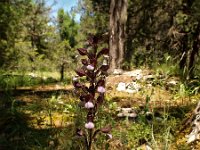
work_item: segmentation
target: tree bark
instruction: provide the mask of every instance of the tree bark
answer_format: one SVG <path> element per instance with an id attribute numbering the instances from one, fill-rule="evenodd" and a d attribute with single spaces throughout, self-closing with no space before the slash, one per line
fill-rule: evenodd
<path id="1" fill-rule="evenodd" d="M 64 79 L 64 73 L 65 67 L 65 63 L 62 63 L 60 69 L 60 81 L 63 81 Z"/>
<path id="2" fill-rule="evenodd" d="M 126 32 L 126 28 L 127 14 L 128 0 L 111 0 L 110 7 L 110 22 L 109 26 L 110 30 L 109 45 L 111 61 L 110 64 L 110 71 L 111 73 L 115 70 L 113 69 L 119 69 L 121 68 L 124 56 L 125 46 Z"/>
<path id="3" fill-rule="evenodd" d="M 199 47 L 200 38 L 199 40 L 200 30 L 200 24 L 198 20 L 198 24 L 196 28 L 194 33 L 192 35 L 192 42 L 189 42 L 189 32 L 185 32 L 185 34 L 182 39 L 182 51 L 183 55 L 179 65 L 181 70 L 183 71 L 183 79 L 189 79 L 193 77 L 194 69 L 195 57 L 198 53 L 200 45 Z M 194 2 L 194 0 L 185 0 L 183 1 L 184 3 L 183 8 L 183 12 L 188 15 L 191 16 L 192 10 L 191 12 L 191 8 Z"/>
<path id="4" fill-rule="evenodd" d="M 193 40 L 194 40 L 192 45 L 192 49 L 189 57 L 189 78 L 192 78 L 194 75 L 194 70 L 195 56 L 197 55 L 200 48 L 200 43 L 199 45 L 200 41 L 200 22 L 198 22 L 198 24 L 194 34 L 193 35 Z"/>

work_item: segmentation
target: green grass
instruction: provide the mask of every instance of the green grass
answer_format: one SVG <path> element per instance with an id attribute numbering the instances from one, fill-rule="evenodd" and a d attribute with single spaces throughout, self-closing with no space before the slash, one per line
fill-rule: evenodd
<path id="1" fill-rule="evenodd" d="M 59 82 L 59 73 L 55 72 L 40 72 L 36 73 L 28 73 L 24 74 L 14 73 L 10 74 L 6 73 L 2 73 L 0 76 L 0 89 L 4 90 L 15 89 L 18 87 L 34 86 L 37 85 L 46 85 Z M 68 72 L 70 73 L 66 74 L 63 83 L 66 84 L 71 84 L 71 81 L 72 73 Z"/>
<path id="2" fill-rule="evenodd" d="M 5 114 L 0 117 L 1 122 L 0 127 L 3 131 L 4 134 L 0 134 L 0 146 L 4 146 L 8 149 L 32 149 L 30 150 L 39 149 L 84 149 L 84 141 L 80 138 L 76 136 L 75 132 L 77 127 L 84 127 L 85 116 L 85 112 L 79 109 L 76 99 L 70 94 L 57 93 L 57 94 L 48 95 L 48 97 L 39 96 L 38 99 L 24 105 L 16 105 L 11 109 L 3 110 L 2 108 L 1 114 Z M 176 140 L 177 135 L 176 130 L 181 127 L 181 122 L 191 107 L 190 106 L 184 107 L 170 107 L 167 109 L 157 109 L 161 114 L 161 121 L 154 118 L 150 121 L 146 121 L 145 116 L 141 114 L 136 120 L 118 119 L 116 116 L 116 109 L 110 109 L 113 105 L 117 105 L 121 102 L 113 103 L 111 98 L 99 112 L 97 118 L 96 127 L 102 127 L 107 124 L 111 124 L 113 128 L 112 131 L 113 139 L 109 140 L 105 135 L 99 135 L 94 145 L 94 149 L 98 150 L 103 149 L 107 146 L 110 149 L 134 149 L 141 145 L 141 141 L 147 141 L 153 149 L 170 149 L 176 145 L 177 139 Z M 21 98 L 22 100 L 25 93 Z M 58 123 L 62 121 L 62 123 Z"/>
<path id="3" fill-rule="evenodd" d="M 98 128 L 103 127 L 109 123 L 112 127 L 112 132 L 113 138 L 109 139 L 105 134 L 100 134 L 95 141 L 93 147 L 94 150 L 108 149 L 109 150 L 123 149 L 131 150 L 137 148 L 146 141 L 153 149 L 158 150 L 175 150 L 173 149 L 188 150 L 192 148 L 184 142 L 186 141 L 185 135 L 190 132 L 186 130 L 183 134 L 178 132 L 182 126 L 183 120 L 189 116 L 189 112 L 195 107 L 195 100 L 198 101 L 200 97 L 198 91 L 195 95 L 191 95 L 190 89 L 185 86 L 184 88 L 178 85 L 174 91 L 167 91 L 163 88 L 165 81 L 157 79 L 160 81 L 152 81 L 161 84 L 156 84 L 148 91 L 145 87 L 139 93 L 134 95 L 117 92 L 113 89 L 107 93 L 105 104 L 99 111 L 94 125 Z M 86 119 L 86 112 L 81 109 L 78 105 L 79 101 L 77 97 L 72 92 L 72 90 L 48 91 L 23 91 L 22 93 L 14 92 L 11 90 L 0 92 L 0 107 L 0 149 L 33 150 L 52 150 L 56 149 L 63 150 L 70 150 L 79 149 L 84 150 L 84 142 L 83 138 L 76 136 L 76 128 L 84 128 L 84 124 Z M 55 77 L 53 81 L 44 83 L 43 84 L 53 83 L 56 78 L 59 78 L 59 74 L 44 73 L 43 75 L 33 78 L 27 75 L 16 75 L 8 76 L 4 74 L 0 76 L 1 88 L 5 88 L 9 89 L 20 86 L 26 86 L 41 85 L 41 76 L 54 77 Z M 122 119 L 117 118 L 117 108 L 120 106 L 130 106 L 136 108 L 139 114 L 136 120 L 130 120 L 126 118 Z M 149 101 L 144 108 L 161 114 L 159 120 L 154 114 L 150 121 L 148 120 L 140 107 L 142 103 L 140 102 L 145 102 L 147 96 L 149 96 Z M 70 83 L 71 75 L 69 75 L 67 79 L 66 84 Z M 170 104 L 165 102 L 170 99 Z"/>

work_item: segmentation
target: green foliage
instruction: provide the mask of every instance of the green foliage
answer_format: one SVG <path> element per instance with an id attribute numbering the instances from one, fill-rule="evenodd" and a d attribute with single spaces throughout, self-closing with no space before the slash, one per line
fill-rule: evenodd
<path id="1" fill-rule="evenodd" d="M 46 78 L 37 76 L 38 77 L 33 77 L 32 75 L 18 74 L 2 74 L 4 75 L 0 75 L 0 89 L 3 90 L 12 90 L 17 88 L 18 87 L 32 86 L 37 85 L 44 84 L 48 84 L 57 82 L 57 80 L 55 78 L 49 77 Z"/>
<path id="2" fill-rule="evenodd" d="M 24 11 L 25 11 L 23 6 L 30 2 L 27 1 L 26 3 L 25 1 L 21 2 L 7 2 L 5 1 L 0 3 L 0 29 L 1 27 L 0 36 L 0 66 L 3 66 L 4 64 L 8 64 L 9 58 L 11 58 L 11 57 L 14 51 L 15 38 L 17 37 L 19 32 L 21 31 L 20 24 Z M 23 9 L 18 9 L 17 7 L 21 7 Z"/>
<path id="3" fill-rule="evenodd" d="M 173 58 L 167 53 L 165 53 L 163 57 L 165 57 L 162 59 L 164 59 L 163 61 L 159 63 L 156 60 L 155 63 L 154 62 L 153 66 L 158 74 L 161 74 L 165 76 L 166 77 L 179 75 L 180 73 L 179 67 L 177 62 L 176 64 L 176 60 Z"/>
<path id="4" fill-rule="evenodd" d="M 129 142 L 130 142 L 129 145 L 130 147 L 135 148 L 139 146 L 140 145 L 139 141 L 142 139 L 147 140 L 145 141 L 150 141 L 151 129 L 151 127 L 143 123 L 139 124 L 135 124 L 133 125 L 129 128 L 127 137 Z"/>
<path id="5" fill-rule="evenodd" d="M 61 41 L 68 40 L 69 42 L 69 44 L 71 48 L 75 47 L 76 43 L 77 45 L 76 37 L 78 33 L 78 29 L 79 27 L 77 23 L 75 21 L 73 16 L 69 16 L 71 15 L 67 12 L 64 12 L 64 9 L 59 9 L 58 12 L 58 16 L 57 14 L 58 20 L 58 28 L 61 40 Z"/>
<path id="6" fill-rule="evenodd" d="M 56 42 L 55 40 L 56 48 L 54 44 L 54 46 L 53 51 L 54 49 L 54 53 L 52 53 L 53 57 L 53 60 L 56 61 L 57 67 L 60 71 L 60 76 L 61 74 L 60 80 L 63 80 L 64 76 L 64 73 L 66 69 L 73 69 L 76 65 L 76 56 L 75 49 L 77 45 L 77 39 L 79 27 L 79 24 L 75 22 L 73 13 L 69 14 L 69 13 L 64 11 L 64 9 L 59 9 L 58 12 L 57 16 L 58 24 L 57 23 L 58 35 Z"/>
<path id="7" fill-rule="evenodd" d="M 109 18 L 109 10 L 110 0 L 101 0 L 103 1 L 95 0 L 83 0 L 78 2 L 78 7 L 76 8 L 78 13 L 81 14 L 80 25 L 79 33 L 80 31 L 79 38 L 78 36 L 79 41 L 83 42 L 88 39 L 86 38 L 90 35 L 101 35 L 107 32 L 108 32 Z M 107 41 L 108 43 L 108 39 L 104 39 L 106 43 Z M 81 46 L 85 44 L 80 45 Z"/>
<path id="8" fill-rule="evenodd" d="M 77 45 L 76 37 L 78 32 L 79 25 L 74 21 L 74 17 L 69 15 L 69 13 L 59 14 L 64 17 L 63 23 L 58 26 L 53 25 L 51 21 L 49 16 L 50 10 L 46 5 L 44 1 L 22 0 L 18 2 L 1 2 L 0 5 L 1 10 L 0 21 L 1 32 L 0 41 L 0 66 L 6 69 L 19 70 L 24 72 L 29 71 L 56 71 L 59 66 L 67 60 L 68 65 L 76 57 L 72 49 Z M 63 41 L 58 37 L 62 34 Z M 60 30 L 60 33 L 56 32 Z"/>

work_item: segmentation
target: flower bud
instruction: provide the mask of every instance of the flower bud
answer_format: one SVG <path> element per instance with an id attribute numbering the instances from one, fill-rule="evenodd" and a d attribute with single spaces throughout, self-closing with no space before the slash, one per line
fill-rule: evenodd
<path id="1" fill-rule="evenodd" d="M 102 65 L 100 69 L 103 71 L 107 71 L 109 68 L 109 66 L 107 65 Z"/>
<path id="2" fill-rule="evenodd" d="M 75 88 L 81 88 L 82 87 L 81 83 L 77 82 L 79 81 L 74 81 L 73 84 Z"/>
<path id="3" fill-rule="evenodd" d="M 85 108 L 90 109 L 90 108 L 94 108 L 94 104 L 92 102 L 88 101 L 89 102 L 85 103 Z"/>
<path id="4" fill-rule="evenodd" d="M 84 133 L 81 129 L 77 129 L 76 133 L 77 133 L 78 136 L 83 136 L 84 134 Z"/>
<path id="5" fill-rule="evenodd" d="M 89 122 L 85 124 L 85 128 L 89 129 L 93 129 L 94 127 L 94 123 L 93 122 Z"/>
<path id="6" fill-rule="evenodd" d="M 97 89 L 98 92 L 101 93 L 105 93 L 105 88 L 103 86 L 99 86 Z"/>
<path id="7" fill-rule="evenodd" d="M 77 69 L 76 72 L 78 76 L 82 77 L 86 75 L 84 69 L 80 68 L 82 69 Z"/>
<path id="8" fill-rule="evenodd" d="M 109 49 L 108 48 L 104 48 L 100 51 L 99 52 L 97 55 L 97 59 L 98 58 L 103 55 L 108 55 L 109 53 Z"/>
<path id="9" fill-rule="evenodd" d="M 111 139 L 112 139 L 113 135 L 112 137 L 112 134 L 107 134 L 108 138 Z"/>
<path id="10" fill-rule="evenodd" d="M 76 76 L 75 76 L 71 79 L 74 81 L 78 81 L 78 77 Z"/>
<path id="11" fill-rule="evenodd" d="M 94 66 L 90 65 L 87 65 L 86 69 L 87 67 L 87 70 L 93 71 L 91 70 L 94 70 Z"/>

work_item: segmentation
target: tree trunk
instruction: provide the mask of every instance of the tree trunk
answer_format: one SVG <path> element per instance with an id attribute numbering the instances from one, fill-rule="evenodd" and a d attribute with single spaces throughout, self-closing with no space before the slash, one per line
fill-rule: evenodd
<path id="1" fill-rule="evenodd" d="M 198 52 L 199 48 L 199 30 L 200 28 L 199 21 L 196 29 L 192 36 L 192 41 L 190 44 L 189 39 L 189 32 L 185 32 L 185 34 L 182 39 L 182 51 L 183 55 L 179 65 L 181 70 L 183 71 L 183 79 L 190 79 L 193 75 L 193 71 L 194 67 L 195 57 Z M 194 2 L 194 0 L 186 0 L 182 1 L 184 2 L 183 12 L 186 14 L 191 16 L 191 8 Z"/>
<path id="2" fill-rule="evenodd" d="M 184 67 L 186 67 L 187 61 L 188 49 L 187 45 L 188 47 L 188 36 L 189 35 L 185 34 L 182 39 L 181 42 L 182 58 L 181 56 L 180 64 L 179 65 L 181 70 L 187 69 Z"/>
<path id="3" fill-rule="evenodd" d="M 200 43 L 199 45 L 200 41 L 200 22 L 198 22 L 198 25 L 193 36 L 194 39 L 191 52 L 189 58 L 189 78 L 193 77 L 194 73 L 194 68 L 195 56 L 197 55 L 200 48 Z"/>
<path id="4" fill-rule="evenodd" d="M 60 81 L 63 81 L 64 79 L 64 73 L 65 63 L 63 63 L 61 64 L 60 73 Z"/>
<path id="5" fill-rule="evenodd" d="M 113 69 L 120 69 L 123 61 L 125 48 L 126 29 L 127 14 L 128 0 L 111 0 L 110 7 L 110 25 L 109 23 L 110 30 L 109 45 L 111 61 L 110 64 L 110 71 L 111 73 L 115 70 Z"/>

